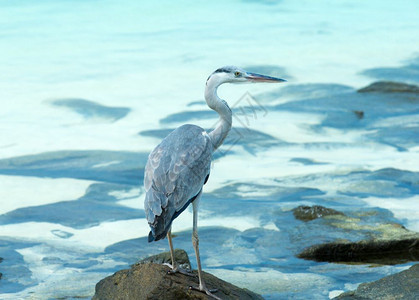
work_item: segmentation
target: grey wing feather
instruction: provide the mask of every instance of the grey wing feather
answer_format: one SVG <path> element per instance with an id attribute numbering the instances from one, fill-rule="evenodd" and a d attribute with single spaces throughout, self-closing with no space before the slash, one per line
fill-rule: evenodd
<path id="1" fill-rule="evenodd" d="M 146 192 L 146 196 L 144 208 L 146 213 L 147 219 L 152 228 L 157 226 L 156 221 L 157 220 L 166 224 L 160 224 L 164 229 L 171 224 L 173 216 L 187 205 L 189 200 L 199 193 L 209 173 L 213 149 L 211 141 L 209 137 L 203 129 L 194 125 L 185 125 L 180 127 L 167 136 L 150 154 L 145 170 L 144 184 Z"/>

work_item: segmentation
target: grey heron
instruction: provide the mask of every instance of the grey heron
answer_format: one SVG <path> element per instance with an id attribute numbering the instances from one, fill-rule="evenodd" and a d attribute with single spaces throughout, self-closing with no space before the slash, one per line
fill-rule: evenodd
<path id="1" fill-rule="evenodd" d="M 218 87 L 224 83 L 265 82 L 282 82 L 286 80 L 249 72 L 234 66 L 226 66 L 216 70 L 207 78 L 205 90 L 205 99 L 208 106 L 219 114 L 219 121 L 213 130 L 209 132 L 198 126 L 187 124 L 179 127 L 172 132 L 150 153 L 145 169 L 144 183 L 146 194 L 144 206 L 147 220 L 151 229 L 148 238 L 148 242 L 157 241 L 167 236 L 170 248 L 172 264 L 170 265 L 172 273 L 180 272 L 187 273 L 175 263 L 171 231 L 172 222 L 177 217 L 192 203 L 193 211 L 193 224 L 192 241 L 196 256 L 199 281 L 199 287 L 195 288 L 214 298 L 219 299 L 206 286 L 202 278 L 202 271 L 199 250 L 199 240 L 197 228 L 198 212 L 198 206 L 204 184 L 207 182 L 210 172 L 211 159 L 214 152 L 223 142 L 227 136 L 232 126 L 232 112 L 226 101 L 219 98 L 217 94 Z"/>

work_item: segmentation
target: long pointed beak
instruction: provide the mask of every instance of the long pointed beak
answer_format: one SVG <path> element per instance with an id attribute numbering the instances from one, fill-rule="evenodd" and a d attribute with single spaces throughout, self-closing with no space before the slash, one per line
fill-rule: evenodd
<path id="1" fill-rule="evenodd" d="M 245 78 L 250 81 L 255 82 L 273 82 L 271 83 L 277 82 L 275 83 L 282 82 L 286 82 L 286 80 L 284 79 L 277 78 L 275 77 L 267 76 L 259 74 L 247 72 Z"/>

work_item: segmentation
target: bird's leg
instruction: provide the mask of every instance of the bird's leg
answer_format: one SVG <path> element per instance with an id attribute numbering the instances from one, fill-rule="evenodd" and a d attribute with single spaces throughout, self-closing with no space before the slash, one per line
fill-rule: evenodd
<path id="1" fill-rule="evenodd" d="M 192 241 L 196 256 L 198 271 L 199 283 L 199 287 L 195 287 L 191 286 L 190 288 L 196 290 L 206 293 L 209 296 L 215 299 L 221 300 L 220 298 L 212 294 L 213 293 L 217 292 L 217 289 L 211 290 L 208 289 L 205 284 L 202 277 L 202 271 L 200 258 L 199 251 L 199 238 L 197 229 L 197 225 L 199 197 L 192 202 L 193 206 L 193 226 Z"/>
<path id="2" fill-rule="evenodd" d="M 176 268 L 176 262 L 174 258 L 174 252 L 172 238 L 171 232 L 171 228 L 170 228 L 167 234 L 167 237 L 169 245 L 171 257 L 171 260 L 172 264 L 165 263 L 165 265 L 168 265 L 174 271 Z"/>
<path id="3" fill-rule="evenodd" d="M 172 269 L 167 272 L 170 274 L 179 273 L 190 276 L 194 276 L 191 272 L 180 267 L 176 262 L 174 255 L 173 243 L 172 240 L 171 229 L 170 229 L 167 234 L 167 236 L 169 244 L 170 249 L 171 259 L 172 264 L 166 263 L 163 264 L 166 265 L 170 267 Z"/>

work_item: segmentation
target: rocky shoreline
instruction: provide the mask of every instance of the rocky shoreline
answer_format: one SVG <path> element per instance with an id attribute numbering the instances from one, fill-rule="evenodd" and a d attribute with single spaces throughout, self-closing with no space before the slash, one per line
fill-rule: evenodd
<path id="1" fill-rule="evenodd" d="M 320 262 L 352 264 L 364 264 L 374 266 L 393 265 L 419 261 L 419 233 L 410 231 L 378 209 L 340 211 L 318 205 L 311 206 L 303 205 L 292 209 L 294 217 L 307 225 L 316 222 L 316 226 L 301 227 L 315 231 L 313 228 L 323 228 L 322 238 L 311 235 L 309 241 L 299 253 L 295 253 L 298 258 Z M 209 299 L 206 295 L 188 288 L 198 284 L 197 277 L 191 277 L 180 274 L 167 275 L 168 267 L 161 264 L 170 262 L 169 251 L 145 259 L 134 265 L 130 269 L 122 270 L 100 281 L 96 286 L 94 300 L 105 299 Z M 417 299 L 419 295 L 419 264 L 415 264 L 408 269 L 392 275 L 386 276 L 376 281 L 360 284 L 356 290 L 343 293 L 333 299 Z M 210 288 L 218 288 L 217 296 L 223 299 L 264 299 L 260 296 L 246 289 L 241 289 L 210 274 L 204 272 L 204 278 Z M 379 81 L 356 91 L 360 93 L 378 93 L 389 94 L 394 93 L 403 94 L 411 101 L 416 101 L 419 93 L 419 87 L 414 85 L 395 82 Z M 186 270 L 191 268 L 186 252 L 182 250 L 176 250 L 177 259 Z M 369 119 L 369 114 L 362 109 L 352 111 L 359 121 Z M 344 238 L 333 238 L 335 232 L 344 232 Z M 405 183 L 414 190 L 415 184 L 413 179 Z M 391 169 L 383 169 L 380 174 L 386 174 Z M 346 195 L 352 195 L 350 190 Z"/>
<path id="2" fill-rule="evenodd" d="M 101 300 L 114 299 L 118 300 L 141 299 L 174 299 L 212 299 L 205 294 L 190 289 L 190 286 L 198 286 L 198 280 L 197 276 L 192 277 L 181 274 L 168 274 L 169 267 L 161 264 L 170 261 L 170 252 L 165 252 L 147 258 L 141 261 L 127 269 L 119 271 L 112 275 L 101 280 L 96 286 L 93 300 Z M 354 291 L 345 292 L 332 299 L 341 300 L 351 300 L 360 299 L 364 300 L 385 299 L 402 299 L 411 300 L 416 299 L 419 294 L 419 264 L 416 264 L 408 269 L 398 273 L 384 277 L 376 281 L 362 284 Z M 239 288 L 208 273 L 204 272 L 204 279 L 207 283 L 209 288 L 214 288 L 218 289 L 216 295 L 222 299 L 245 299 L 256 300 L 263 299 L 263 297 L 246 289 Z M 185 251 L 180 249 L 176 249 L 176 256 L 186 270 L 190 265 L 189 260 Z M 196 271 L 192 271 L 192 274 L 196 275 Z"/>
<path id="3" fill-rule="evenodd" d="M 367 225 L 365 221 L 336 210 L 316 205 L 318 206 L 299 206 L 293 210 L 294 217 L 306 223 L 312 222 L 317 219 L 322 219 L 323 226 L 329 226 L 338 230 L 343 228 L 347 231 L 348 240 L 338 240 L 325 243 L 315 244 L 306 248 L 295 256 L 299 258 L 323 262 L 330 262 L 350 264 L 370 264 L 374 266 L 400 264 L 419 260 L 419 233 L 413 232 L 396 223 L 379 223 L 375 226 Z M 141 260 L 129 269 L 122 270 L 100 281 L 96 286 L 94 300 L 107 299 L 210 299 L 204 294 L 188 288 L 199 284 L 197 276 L 188 276 L 181 274 L 168 275 L 169 267 L 162 264 L 171 262 L 170 252 L 164 252 Z M 357 290 L 341 294 L 336 299 L 414 299 L 413 295 L 419 295 L 419 283 L 418 279 L 419 263 L 409 269 L 383 278 L 374 282 L 361 284 Z M 263 299 L 262 296 L 245 289 L 239 288 L 208 273 L 204 272 L 204 278 L 209 288 L 218 288 L 217 296 L 223 299 Z M 190 271 L 191 267 L 188 255 L 184 250 L 175 249 L 176 261 L 185 269 Z M 360 232 L 371 238 L 355 241 L 350 241 L 360 236 Z M 367 219 L 375 215 L 369 212 L 364 212 Z M 190 272 L 196 275 L 196 271 Z"/>

